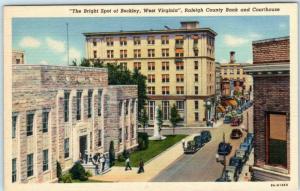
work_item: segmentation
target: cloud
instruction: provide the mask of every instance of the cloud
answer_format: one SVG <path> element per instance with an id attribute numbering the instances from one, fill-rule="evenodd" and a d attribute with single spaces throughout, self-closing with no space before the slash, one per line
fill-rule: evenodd
<path id="1" fill-rule="evenodd" d="M 249 36 L 252 40 L 255 39 L 261 39 L 262 37 L 262 35 L 254 32 L 251 32 L 249 35 Z"/>
<path id="2" fill-rule="evenodd" d="M 77 62 L 79 62 L 81 61 L 81 52 L 75 48 L 73 47 L 72 46 L 69 50 L 69 63 L 71 64 L 73 60 L 75 60 L 76 58 Z M 67 52 L 66 54 L 63 58 L 63 62 L 67 62 Z"/>
<path id="3" fill-rule="evenodd" d="M 229 34 L 225 35 L 224 36 L 224 43 L 229 46 L 233 47 L 237 47 L 242 45 L 248 42 L 249 40 L 245 38 L 232 35 L 227 35 Z"/>
<path id="4" fill-rule="evenodd" d="M 40 63 L 42 65 L 48 65 L 48 62 L 45 60 L 41 60 Z"/>
<path id="5" fill-rule="evenodd" d="M 65 52 L 65 43 L 63 41 L 55 40 L 49 37 L 47 37 L 46 40 L 46 42 L 49 48 L 53 50 L 54 52 L 61 53 Z"/>
<path id="6" fill-rule="evenodd" d="M 19 45 L 24 48 L 38 48 L 41 44 L 41 42 L 35 38 L 34 38 L 30 36 L 26 36 L 20 41 Z"/>

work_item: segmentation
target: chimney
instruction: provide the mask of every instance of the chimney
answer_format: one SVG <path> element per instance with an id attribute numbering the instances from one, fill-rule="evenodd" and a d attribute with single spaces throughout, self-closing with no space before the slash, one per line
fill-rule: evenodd
<path id="1" fill-rule="evenodd" d="M 235 63 L 235 51 L 230 51 L 230 63 Z"/>

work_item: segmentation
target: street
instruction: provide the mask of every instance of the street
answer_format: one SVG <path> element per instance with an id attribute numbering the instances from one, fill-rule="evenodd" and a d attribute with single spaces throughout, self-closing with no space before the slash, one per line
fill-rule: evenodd
<path id="1" fill-rule="evenodd" d="M 223 140 L 223 131 L 225 134 L 225 138 L 226 142 L 230 142 L 232 146 L 232 150 L 230 154 L 226 156 L 226 161 L 228 165 L 230 157 L 234 155 L 236 150 L 239 146 L 243 139 L 243 138 L 234 140 L 230 139 L 230 133 L 233 128 L 228 124 L 224 124 L 217 128 L 211 130 L 212 140 L 205 145 L 200 150 L 193 154 L 188 155 L 184 154 L 162 171 L 155 177 L 150 181 L 155 182 L 197 182 L 214 181 L 220 177 L 222 173 L 223 168 L 222 164 L 216 162 L 215 156 L 218 148 L 218 144 Z M 244 131 L 243 137 L 247 134 Z M 220 156 L 220 160 L 224 157 Z"/>

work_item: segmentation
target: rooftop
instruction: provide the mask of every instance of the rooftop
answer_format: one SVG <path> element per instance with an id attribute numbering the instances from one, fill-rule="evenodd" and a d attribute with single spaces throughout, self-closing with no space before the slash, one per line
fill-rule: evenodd
<path id="1" fill-rule="evenodd" d="M 285 40 L 289 40 L 289 36 L 285 36 L 287 37 L 283 37 L 273 38 L 260 40 L 254 41 L 253 40 L 252 44 L 264 43 L 269 42 L 280 41 Z"/>
<path id="2" fill-rule="evenodd" d="M 13 69 L 23 69 L 21 70 L 28 69 L 37 69 L 54 70 L 65 70 L 82 71 L 100 71 L 107 72 L 107 69 L 105 68 L 98 68 L 90 67 L 72 66 L 64 66 L 46 65 L 38 65 L 22 64 L 23 65 L 18 64 L 14 64 L 13 67 Z"/>

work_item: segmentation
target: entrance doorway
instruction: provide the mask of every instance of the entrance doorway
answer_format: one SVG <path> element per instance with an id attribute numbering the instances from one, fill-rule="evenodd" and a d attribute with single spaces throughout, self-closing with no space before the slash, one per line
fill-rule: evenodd
<path id="1" fill-rule="evenodd" d="M 79 147 L 80 147 L 79 149 L 80 153 L 80 157 L 83 161 L 85 155 L 85 151 L 87 148 L 87 137 L 86 135 L 84 136 L 80 136 L 79 139 L 79 144 L 80 142 Z"/>

